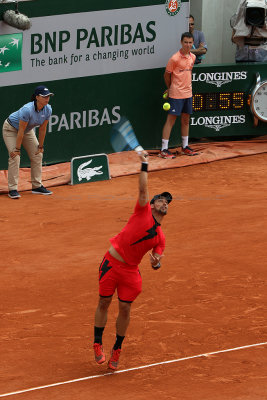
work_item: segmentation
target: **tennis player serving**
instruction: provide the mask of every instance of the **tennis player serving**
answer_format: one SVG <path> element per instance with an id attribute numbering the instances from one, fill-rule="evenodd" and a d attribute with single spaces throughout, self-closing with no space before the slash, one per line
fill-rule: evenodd
<path id="1" fill-rule="evenodd" d="M 138 199 L 133 213 L 125 226 L 120 233 L 110 239 L 111 246 L 105 255 L 99 269 L 99 301 L 95 315 L 94 340 L 94 346 L 95 359 L 98 364 L 104 363 L 106 359 L 102 342 L 102 336 L 107 321 L 108 309 L 110 305 L 116 289 L 118 297 L 118 314 L 116 322 L 116 340 L 111 352 L 111 356 L 108 362 L 108 368 L 115 370 L 118 368 L 119 359 L 122 345 L 130 319 L 131 304 L 141 292 L 142 286 L 142 280 L 138 266 L 145 254 L 150 251 L 150 262 L 153 269 L 156 270 L 160 268 L 160 262 L 165 246 L 165 238 L 161 228 L 161 223 L 168 210 L 168 206 L 172 199 L 171 193 L 166 192 L 155 195 L 149 203 L 148 182 L 148 159 L 146 151 L 142 151 L 139 155 L 141 162 L 141 169 L 139 177 L 139 190 Z"/>

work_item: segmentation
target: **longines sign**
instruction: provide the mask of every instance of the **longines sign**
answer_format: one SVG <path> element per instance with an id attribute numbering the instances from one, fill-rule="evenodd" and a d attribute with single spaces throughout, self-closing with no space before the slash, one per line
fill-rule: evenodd
<path id="1" fill-rule="evenodd" d="M 231 72 L 209 72 L 193 73 L 192 76 L 192 82 L 204 82 L 208 84 L 212 84 L 218 86 L 216 87 L 220 87 L 225 84 L 231 83 L 232 81 L 236 81 L 243 80 L 247 79 L 247 71 L 235 71 Z"/>
<path id="2" fill-rule="evenodd" d="M 223 116 L 201 117 L 197 118 L 193 117 L 191 119 L 191 126 L 203 126 L 207 128 L 211 128 L 218 132 L 223 128 L 229 127 L 230 126 L 234 124 L 243 124 L 247 121 L 245 115 L 229 115 L 227 116 Z"/>

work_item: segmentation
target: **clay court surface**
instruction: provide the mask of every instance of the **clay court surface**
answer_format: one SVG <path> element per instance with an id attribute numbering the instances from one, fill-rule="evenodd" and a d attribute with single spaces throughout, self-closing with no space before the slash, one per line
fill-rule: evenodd
<path id="1" fill-rule="evenodd" d="M 0 308 L 0 397 L 21 400 L 58 399 L 71 400 L 107 400 L 176 399 L 191 400 L 262 400 L 267 398 L 267 292 L 266 288 L 267 270 L 267 230 L 266 225 L 267 153 L 203 164 L 152 172 L 148 175 L 150 195 L 166 190 L 171 192 L 174 198 L 162 227 L 166 237 L 166 250 L 162 270 L 152 271 L 147 255 L 140 266 L 143 279 L 143 291 L 133 305 L 131 322 L 121 356 L 119 373 L 107 374 L 106 366 L 96 366 L 93 357 L 92 342 L 94 313 L 98 298 L 98 267 L 109 244 L 108 239 L 123 227 L 132 211 L 136 201 L 138 175 L 114 178 L 109 181 L 53 187 L 53 196 L 38 196 L 23 191 L 21 200 L 11 200 L 5 195 L 0 196 L 1 251 Z M 104 348 L 108 354 L 114 342 L 117 299 L 113 299 L 104 336 Z M 57 386 L 48 386 L 57 383 L 64 383 Z"/>

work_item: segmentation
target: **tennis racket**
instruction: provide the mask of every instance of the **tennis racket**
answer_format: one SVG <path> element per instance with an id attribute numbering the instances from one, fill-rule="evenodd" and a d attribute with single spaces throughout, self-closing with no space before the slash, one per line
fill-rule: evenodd
<path id="1" fill-rule="evenodd" d="M 122 116 L 119 122 L 113 125 L 110 134 L 110 141 L 111 145 L 115 152 L 131 151 L 134 150 L 140 154 L 144 149 L 139 143 L 136 137 L 132 126 L 130 122 L 126 117 Z"/>

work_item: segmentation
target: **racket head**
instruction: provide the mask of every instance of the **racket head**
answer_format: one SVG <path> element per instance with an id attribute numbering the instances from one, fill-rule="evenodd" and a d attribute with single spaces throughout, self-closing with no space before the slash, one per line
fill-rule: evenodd
<path id="1" fill-rule="evenodd" d="M 140 146 L 138 141 L 135 135 L 134 130 L 129 120 L 124 116 L 122 116 L 119 122 L 113 125 L 113 126 L 110 132 L 110 142 L 112 147 L 115 152 L 130 151 L 134 150 L 139 146 Z"/>

